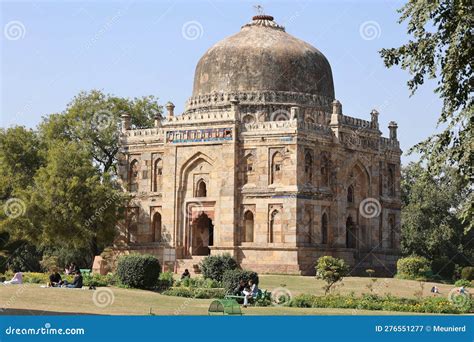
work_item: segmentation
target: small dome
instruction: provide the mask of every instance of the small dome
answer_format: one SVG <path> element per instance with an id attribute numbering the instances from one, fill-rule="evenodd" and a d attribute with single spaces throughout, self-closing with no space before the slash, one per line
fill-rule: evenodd
<path id="1" fill-rule="evenodd" d="M 193 97 L 217 93 L 227 93 L 245 91 L 277 91 L 300 93 L 323 96 L 329 101 L 334 100 L 334 88 L 331 68 L 329 63 L 323 54 L 311 45 L 286 33 L 284 28 L 273 21 L 273 17 L 266 15 L 254 16 L 252 22 L 243 26 L 240 32 L 217 43 L 206 52 L 197 64 L 194 81 Z"/>

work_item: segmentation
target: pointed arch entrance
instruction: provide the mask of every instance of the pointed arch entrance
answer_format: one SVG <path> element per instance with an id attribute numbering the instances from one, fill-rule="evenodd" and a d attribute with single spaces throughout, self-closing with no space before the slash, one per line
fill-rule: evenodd
<path id="1" fill-rule="evenodd" d="M 210 255 L 210 246 L 213 246 L 214 241 L 214 226 L 211 218 L 203 211 L 199 216 L 192 221 L 191 230 L 191 255 Z"/>
<path id="2" fill-rule="evenodd" d="M 351 216 L 349 216 L 346 221 L 346 247 L 349 248 L 356 248 L 357 246 L 357 232 L 355 223 L 353 221 Z"/>

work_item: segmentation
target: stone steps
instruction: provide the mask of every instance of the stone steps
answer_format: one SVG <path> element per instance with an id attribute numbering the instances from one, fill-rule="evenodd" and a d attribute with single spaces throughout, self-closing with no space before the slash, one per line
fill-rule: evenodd
<path id="1" fill-rule="evenodd" d="M 177 274 L 182 274 L 186 268 L 187 269 L 188 269 L 192 276 L 194 274 L 199 274 L 202 272 L 199 268 L 199 263 L 207 256 L 193 256 L 192 258 L 184 259 L 177 259 Z"/>

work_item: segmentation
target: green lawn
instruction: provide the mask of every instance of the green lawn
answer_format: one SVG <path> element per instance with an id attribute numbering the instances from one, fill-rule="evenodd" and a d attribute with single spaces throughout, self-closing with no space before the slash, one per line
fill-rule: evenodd
<path id="1" fill-rule="evenodd" d="M 50 314 L 73 313 L 119 315 L 147 315 L 150 311 L 157 315 L 207 315 L 207 310 L 211 299 L 197 299 L 166 296 L 148 291 L 111 287 L 106 290 L 99 289 L 95 291 L 87 290 L 48 288 L 41 288 L 37 283 L 24 285 L 0 286 L 0 307 L 5 309 L 2 314 Z M 251 315 L 371 315 L 404 314 L 395 312 L 342 309 L 315 309 L 280 307 L 251 307 L 242 309 L 244 314 Z M 271 290 L 281 287 L 286 287 L 293 296 L 302 293 L 323 294 L 322 288 L 323 283 L 312 277 L 273 275 L 261 275 L 260 287 Z M 374 292 L 381 294 L 390 293 L 397 296 L 412 297 L 420 288 L 418 282 L 402 280 L 381 278 L 376 283 Z M 358 294 L 369 291 L 366 286 L 371 280 L 367 278 L 352 277 L 344 279 L 344 285 L 339 288 L 338 292 L 345 293 L 352 291 Z M 443 296 L 447 294 L 453 286 L 437 284 Z M 432 283 L 425 283 L 424 295 L 429 296 Z M 94 292 L 99 297 L 95 302 L 110 304 L 104 307 L 100 307 L 95 304 L 93 298 Z M 111 294 L 113 294 L 113 303 L 110 303 Z"/>

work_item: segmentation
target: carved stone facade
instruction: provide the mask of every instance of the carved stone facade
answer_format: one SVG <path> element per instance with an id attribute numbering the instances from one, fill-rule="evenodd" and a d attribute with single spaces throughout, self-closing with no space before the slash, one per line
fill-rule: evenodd
<path id="1" fill-rule="evenodd" d="M 258 16 L 238 34 L 220 42 L 218 53 L 213 48 L 203 56 L 196 70 L 193 96 L 188 102 L 185 112 L 178 116 L 174 115 L 172 103 L 167 104 L 168 116 L 156 118 L 155 127 L 148 129 L 132 129 L 129 115 L 123 115 L 119 172 L 123 185 L 133 196 L 116 242 L 116 248 L 123 252 L 137 251 L 155 254 L 166 267 L 179 271 L 187 267 L 192 271 L 203 257 L 210 254 L 231 253 L 243 268 L 272 273 L 314 274 L 314 266 L 318 256 L 329 255 L 343 258 L 353 266 L 353 274 L 371 268 L 387 274 L 394 266 L 399 254 L 400 198 L 400 150 L 394 121 L 390 123 L 390 138 L 382 138 L 378 122 L 378 112 L 372 110 L 370 122 L 344 115 L 341 104 L 335 100 L 330 67 L 322 54 L 311 46 L 289 35 L 268 16 Z M 290 81 L 296 88 L 290 91 L 275 80 L 265 80 L 264 85 L 275 85 L 275 89 L 245 89 L 246 81 L 225 82 L 230 74 L 242 79 L 246 76 L 229 69 L 229 56 L 246 54 L 248 77 L 278 78 L 277 70 L 285 70 L 287 54 L 291 56 L 291 78 L 307 71 L 306 82 L 326 80 L 324 85 L 313 85 L 301 90 L 301 80 Z M 225 42 L 245 33 L 241 51 Z M 268 56 L 277 56 L 264 62 L 263 68 L 260 55 Z M 253 50 L 244 45 L 250 38 Z M 274 75 L 264 74 L 265 70 L 275 71 Z M 205 73 L 214 70 L 218 76 Z M 288 53 L 284 46 L 292 46 Z M 204 94 L 210 88 L 214 93 Z"/>

